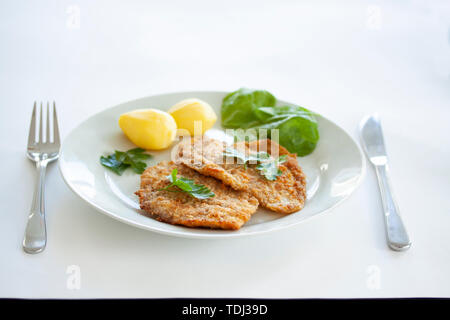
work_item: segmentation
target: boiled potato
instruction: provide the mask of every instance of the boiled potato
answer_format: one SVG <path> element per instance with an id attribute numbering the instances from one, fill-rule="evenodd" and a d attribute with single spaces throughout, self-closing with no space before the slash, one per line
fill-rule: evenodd
<path id="1" fill-rule="evenodd" d="M 137 146 L 145 149 L 156 150 L 164 149 L 170 146 L 175 139 L 177 128 L 176 122 L 172 116 L 166 112 L 155 109 L 140 109 L 122 114 L 119 119 L 119 126 L 127 137 Z"/>
<path id="2" fill-rule="evenodd" d="M 191 135 L 198 134 L 202 134 L 213 126 L 217 119 L 217 117 L 211 106 L 207 103 L 199 99 L 191 98 L 179 102 L 170 108 L 168 112 L 172 115 L 176 122 L 179 129 L 184 129 L 188 131 Z M 194 132 L 194 125 L 195 121 L 199 121 L 201 125 L 199 132 Z"/>

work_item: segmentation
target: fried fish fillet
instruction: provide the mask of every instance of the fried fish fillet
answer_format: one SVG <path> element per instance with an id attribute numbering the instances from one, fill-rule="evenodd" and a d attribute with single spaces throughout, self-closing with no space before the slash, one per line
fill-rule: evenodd
<path id="1" fill-rule="evenodd" d="M 278 166 L 283 173 L 273 181 L 267 180 L 254 165 L 246 166 L 235 162 L 231 163 L 224 159 L 223 152 L 229 146 L 220 141 L 203 136 L 184 140 L 175 147 L 176 162 L 184 164 L 204 175 L 211 176 L 222 181 L 236 190 L 246 191 L 256 197 L 262 207 L 281 213 L 291 213 L 303 209 L 306 198 L 306 179 L 295 154 L 291 154 L 283 147 L 268 139 L 246 142 L 238 142 L 231 146 L 236 150 L 245 151 L 246 155 L 260 151 L 264 151 L 275 157 L 287 155 L 286 161 Z"/>
<path id="2" fill-rule="evenodd" d="M 204 227 L 224 229 L 239 229 L 244 223 L 248 221 L 253 213 L 257 210 L 258 202 L 256 198 L 245 192 L 234 190 L 220 181 L 216 179 L 202 175 L 188 167 L 182 164 L 176 164 L 172 162 L 163 161 L 157 165 L 147 168 L 141 176 L 141 184 L 140 189 L 135 193 L 138 195 L 141 209 L 153 216 L 160 221 L 192 227 Z M 178 177 L 182 177 L 194 180 L 196 184 L 202 184 L 208 187 L 215 195 L 214 197 L 202 200 L 194 198 L 190 195 L 184 192 L 158 191 L 170 184 L 168 177 L 174 168 L 178 170 Z"/>

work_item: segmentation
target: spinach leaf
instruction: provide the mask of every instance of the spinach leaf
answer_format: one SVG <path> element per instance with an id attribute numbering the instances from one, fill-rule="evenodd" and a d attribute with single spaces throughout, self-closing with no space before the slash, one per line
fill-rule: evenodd
<path id="1" fill-rule="evenodd" d="M 313 152 L 319 139 L 319 135 L 317 122 L 312 122 L 302 117 L 292 117 L 285 121 L 278 127 L 279 131 L 279 143 L 291 152 L 295 153 L 299 156 L 305 156 Z"/>
<path id="2" fill-rule="evenodd" d="M 315 148 L 319 139 L 319 134 L 317 121 L 312 113 L 308 110 L 304 108 L 296 106 L 283 106 L 279 107 L 274 107 L 273 110 L 274 116 L 266 119 L 266 123 L 262 125 L 258 126 L 258 128 L 271 129 L 279 129 L 279 143 L 292 153 L 295 153 L 299 156 L 304 156 L 310 154 Z M 270 137 L 270 131 L 268 131 L 269 135 Z"/>
<path id="3" fill-rule="evenodd" d="M 313 113 L 307 109 L 302 107 L 293 105 L 275 106 L 277 100 L 269 92 L 262 90 L 252 90 L 243 88 L 229 94 L 224 98 L 222 106 L 222 125 L 226 128 L 230 128 L 255 129 L 257 133 L 259 129 L 267 129 L 268 137 L 272 139 L 270 129 L 279 129 L 279 143 L 292 153 L 296 153 L 299 156 L 304 156 L 310 154 L 315 148 L 319 139 L 318 123 Z M 250 140 L 259 138 L 257 134 L 249 135 L 241 133 L 235 135 L 235 140 Z"/>
<path id="4" fill-rule="evenodd" d="M 240 128 L 245 129 L 259 124 L 260 120 L 254 113 L 256 109 L 262 106 L 275 106 L 276 100 L 272 94 L 264 90 L 255 90 L 244 88 L 238 90 L 227 95 L 223 100 L 221 112 L 222 118 L 222 126 L 226 128 Z"/>

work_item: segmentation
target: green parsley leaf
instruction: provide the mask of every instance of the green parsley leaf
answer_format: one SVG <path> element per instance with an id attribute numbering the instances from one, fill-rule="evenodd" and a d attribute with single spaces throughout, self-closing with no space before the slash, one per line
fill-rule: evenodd
<path id="1" fill-rule="evenodd" d="M 276 180 L 278 176 L 282 175 L 282 172 L 278 165 L 286 161 L 287 156 L 286 155 L 282 155 L 277 159 L 272 160 L 274 161 L 269 161 L 260 163 L 256 168 L 266 179 L 272 181 Z"/>
<path id="2" fill-rule="evenodd" d="M 117 174 L 120 175 L 128 168 L 128 165 L 127 165 L 122 162 L 117 160 L 115 154 L 113 154 L 106 157 L 102 156 L 100 158 L 100 163 L 107 168 L 111 170 Z"/>
<path id="3" fill-rule="evenodd" d="M 126 152 L 129 154 L 141 154 L 145 152 L 145 149 L 138 147 L 137 148 L 131 149 Z"/>
<path id="4" fill-rule="evenodd" d="M 206 185 L 196 184 L 193 180 L 182 177 L 177 178 L 177 173 L 178 173 L 177 169 L 173 169 L 170 175 L 167 177 L 171 184 L 164 188 L 158 191 L 182 192 L 186 192 L 191 196 L 198 199 L 205 199 L 216 196 L 208 187 L 204 186 Z M 175 189 L 175 190 L 171 187 L 176 187 L 180 190 Z"/>
<path id="5" fill-rule="evenodd" d="M 223 154 L 226 157 L 236 158 L 237 159 L 237 163 L 242 164 L 243 164 L 246 169 L 248 163 L 251 162 L 256 163 L 270 159 L 270 155 L 268 153 L 264 152 L 259 152 L 247 155 L 233 148 L 226 148 Z"/>
<path id="6" fill-rule="evenodd" d="M 244 168 L 247 168 L 247 163 L 251 161 L 258 163 L 256 167 L 265 178 L 272 181 L 276 180 L 282 173 L 281 168 L 280 170 L 278 165 L 286 161 L 287 157 L 286 155 L 281 155 L 278 159 L 274 159 L 266 152 L 259 152 L 247 155 L 235 149 L 231 148 L 226 148 L 225 152 L 222 154 L 226 157 L 232 157 L 237 158 L 237 162 L 244 165 Z"/>
<path id="7" fill-rule="evenodd" d="M 140 148 L 135 148 L 129 150 L 125 152 L 116 150 L 114 154 L 108 155 L 107 157 L 101 156 L 100 159 L 100 163 L 107 168 L 119 175 L 121 175 L 127 168 L 131 168 L 135 173 L 142 174 L 144 171 L 147 165 L 144 161 L 153 157 L 149 154 L 146 154 L 144 149 Z"/>

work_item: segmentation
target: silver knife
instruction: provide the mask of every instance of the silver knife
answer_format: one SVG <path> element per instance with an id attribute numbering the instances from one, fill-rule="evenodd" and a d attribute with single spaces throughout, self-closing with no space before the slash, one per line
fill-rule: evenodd
<path id="1" fill-rule="evenodd" d="M 387 239 L 388 244 L 391 249 L 397 251 L 407 250 L 411 245 L 411 243 L 405 227 L 400 215 L 398 207 L 394 199 L 388 175 L 388 159 L 385 147 L 381 124 L 378 115 L 375 114 L 364 118 L 360 125 L 360 132 L 363 148 L 368 158 L 375 168 L 383 205 Z"/>

